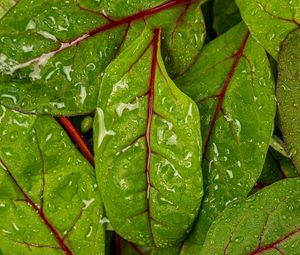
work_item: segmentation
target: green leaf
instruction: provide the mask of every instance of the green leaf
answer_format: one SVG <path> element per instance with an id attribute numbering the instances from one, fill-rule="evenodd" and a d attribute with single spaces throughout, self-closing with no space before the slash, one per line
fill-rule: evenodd
<path id="1" fill-rule="evenodd" d="M 261 175 L 258 180 L 252 191 L 249 193 L 252 194 L 256 192 L 256 191 L 261 189 L 267 186 L 272 184 L 277 181 L 282 179 L 299 177 L 299 175 L 290 159 L 283 156 L 279 153 L 271 148 L 270 147 L 264 164 L 264 166 Z"/>
<path id="2" fill-rule="evenodd" d="M 99 87 L 103 72 L 107 66 L 120 52 L 134 41 L 143 31 L 146 23 L 156 27 L 163 27 L 164 35 L 164 56 L 169 70 L 173 76 L 181 74 L 192 64 L 203 44 L 205 32 L 202 14 L 199 8 L 201 1 L 179 0 L 131 1 L 117 0 L 97 1 L 91 0 L 77 1 L 73 0 L 67 1 L 53 0 L 49 1 L 31 0 L 22 0 L 14 8 L 14 12 L 10 12 L 0 20 L 1 31 L 0 36 L 1 41 L 0 50 L 0 102 L 8 107 L 24 112 L 58 115 L 69 115 L 89 113 L 95 110 Z"/>
<path id="3" fill-rule="evenodd" d="M 218 33 L 216 34 L 221 34 L 225 32 L 241 21 L 241 19 L 238 7 L 236 5 L 234 0 L 215 0 L 214 3 L 214 25 L 213 23 L 214 30 Z"/>
<path id="4" fill-rule="evenodd" d="M 182 240 L 189 231 L 198 211 L 202 196 L 201 149 L 200 121 L 199 114 L 196 104 L 179 90 L 167 75 L 160 53 L 159 31 L 155 30 L 154 36 L 147 28 L 140 37 L 114 61 L 110 65 L 105 72 L 101 86 L 94 127 L 96 173 L 108 217 L 115 231 L 119 233 L 123 238 L 138 244 L 148 246 L 154 245 L 163 248 L 176 244 Z"/>
<path id="5" fill-rule="evenodd" d="M 200 254 L 204 255 L 211 254 L 237 255 L 276 254 L 299 254 L 300 230 L 300 192 L 299 188 L 300 182 L 300 178 L 295 178 L 278 182 L 260 191 L 243 202 L 236 203 L 228 207 L 224 211 L 211 227 L 203 248 Z"/>
<path id="6" fill-rule="evenodd" d="M 273 135 L 271 139 L 270 145 L 274 150 L 278 152 L 285 157 L 287 158 L 291 157 L 287 154 L 286 149 L 284 144 L 277 136 Z"/>
<path id="7" fill-rule="evenodd" d="M 201 118 L 201 129 L 203 140 L 203 161 L 202 166 L 206 188 L 201 212 L 195 228 L 183 247 L 182 254 L 195 254 L 203 242 L 210 225 L 222 210 L 231 202 L 240 197 L 245 197 L 253 187 L 261 172 L 273 130 L 273 125 L 275 113 L 274 82 L 267 56 L 263 48 L 251 37 L 243 24 L 239 24 L 204 47 L 203 51 L 194 66 L 183 76 L 175 80 L 178 86 L 198 104 Z"/>
<path id="8" fill-rule="evenodd" d="M 294 1 L 286 0 L 235 0 L 240 9 L 241 15 L 248 27 L 252 35 L 268 52 L 273 58 L 278 59 L 278 54 L 280 49 L 280 45 L 289 33 L 300 28 L 300 15 L 299 0 Z"/>
<path id="9" fill-rule="evenodd" d="M 155 248 L 152 250 L 151 255 L 177 255 L 180 249 L 180 247 L 178 246 L 174 246 L 172 247 L 163 249 Z"/>
<path id="10" fill-rule="evenodd" d="M 61 127 L 51 117 L 40 117 L 25 115 L 11 111 L 0 105 L 0 141 L 1 145 L 0 150 L 0 254 L 6 254 L 59 255 L 64 254 L 69 255 L 104 254 L 104 228 L 99 222 L 102 216 L 102 204 L 92 168 L 76 149 Z"/>
<path id="11" fill-rule="evenodd" d="M 299 91 L 300 85 L 300 43 L 300 30 L 299 30 L 289 35 L 282 45 L 279 60 L 278 70 L 279 74 L 278 78 L 277 95 L 279 114 L 280 127 L 283 134 L 284 140 L 287 145 L 289 151 L 292 159 L 299 173 L 300 173 L 300 149 L 299 151 L 300 143 L 300 95 Z"/>
<path id="12" fill-rule="evenodd" d="M 14 6 L 17 2 L 17 0 L 0 0 L 0 19 Z"/>

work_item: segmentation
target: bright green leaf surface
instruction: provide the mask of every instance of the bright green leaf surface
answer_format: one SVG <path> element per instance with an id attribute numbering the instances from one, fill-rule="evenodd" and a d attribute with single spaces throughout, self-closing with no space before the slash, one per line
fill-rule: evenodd
<path id="1" fill-rule="evenodd" d="M 291 154 L 292 159 L 300 174 L 300 103 L 300 95 L 299 91 L 300 87 L 300 29 L 290 35 L 284 42 L 280 53 L 278 70 L 279 74 L 277 90 L 277 95 L 281 130 L 285 141 Z"/>
<path id="2" fill-rule="evenodd" d="M 96 172 L 108 217 L 114 229 L 123 237 L 138 244 L 150 246 L 154 244 L 159 247 L 165 247 L 176 244 L 182 240 L 190 229 L 193 222 L 198 212 L 202 196 L 201 149 L 200 121 L 199 114 L 196 104 L 179 90 L 169 78 L 164 67 L 160 52 L 159 36 L 157 30 L 154 35 L 147 29 L 143 34 L 110 65 L 105 72 L 99 97 L 94 127 Z"/>
<path id="3" fill-rule="evenodd" d="M 300 192 L 299 188 L 300 182 L 300 178 L 295 178 L 278 182 L 264 189 L 253 195 L 243 202 L 239 202 L 228 207 L 224 211 L 212 226 L 210 230 L 201 253 L 194 253 L 204 255 L 212 254 L 237 255 L 280 255 L 285 254 L 292 255 L 296 255 L 300 254 L 299 248 L 300 238 Z"/>
<path id="4" fill-rule="evenodd" d="M 241 20 L 239 10 L 235 3 L 235 0 L 215 0 L 214 3 L 214 22 L 213 26 L 217 34 L 221 34 L 225 32 L 235 25 L 239 23 Z"/>
<path id="5" fill-rule="evenodd" d="M 277 59 L 280 48 L 280 45 L 289 33 L 294 30 L 300 28 L 300 0 L 235 0 L 240 9 L 241 15 L 243 19 L 249 28 L 252 35 L 268 52 L 273 58 Z"/>
<path id="6" fill-rule="evenodd" d="M 0 164 L 0 254 L 11 255 L 64 255 L 79 255 L 104 254 L 104 228 L 99 222 L 102 216 L 102 205 L 93 170 L 77 150 L 63 130 L 51 117 L 38 117 L 20 114 L 9 110 L 1 106 L 0 111 Z"/>
<path id="7" fill-rule="evenodd" d="M 195 254 L 203 242 L 210 225 L 219 213 L 230 203 L 240 197 L 245 197 L 255 184 L 261 172 L 273 130 L 273 124 L 275 113 L 274 82 L 267 57 L 263 48 L 251 37 L 243 24 L 239 24 L 226 33 L 205 46 L 199 58 L 193 67 L 182 77 L 176 80 L 180 88 L 196 101 L 200 110 L 204 149 L 202 166 L 206 188 L 206 192 L 199 219 L 193 232 L 183 247 L 182 254 Z"/>
<path id="8" fill-rule="evenodd" d="M 6 12 L 12 8 L 17 2 L 17 0 L 0 0 L 0 18 L 2 18 Z"/>
<path id="9" fill-rule="evenodd" d="M 193 62 L 203 44 L 204 38 L 204 22 L 199 7 L 201 0 L 195 3 L 188 0 L 182 0 L 128 1 L 118 0 L 96 1 L 92 0 L 70 1 L 53 0 L 49 1 L 33 0 L 22 0 L 14 7 L 14 11 L 7 14 L 0 21 L 0 40 L 0 102 L 11 108 L 26 112 L 45 113 L 55 115 L 67 115 L 88 113 L 95 110 L 102 73 L 109 63 L 125 48 L 142 33 L 146 22 L 155 27 L 162 27 L 164 32 L 164 56 L 168 68 L 173 76 L 179 75 L 187 69 Z"/>

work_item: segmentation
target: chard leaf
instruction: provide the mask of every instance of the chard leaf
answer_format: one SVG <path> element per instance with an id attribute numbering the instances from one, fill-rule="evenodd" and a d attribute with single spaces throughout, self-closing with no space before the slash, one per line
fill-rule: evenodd
<path id="1" fill-rule="evenodd" d="M 214 21 L 213 25 L 214 29 L 217 33 L 217 34 L 221 34 L 225 32 L 241 21 L 239 10 L 235 2 L 235 0 L 215 0 L 214 3 Z"/>
<path id="2" fill-rule="evenodd" d="M 69 255 L 104 254 L 104 228 L 99 222 L 102 216 L 102 205 L 93 170 L 89 164 L 76 149 L 61 127 L 50 117 L 40 117 L 25 115 L 9 110 L 1 105 L 0 116 L 0 141 L 1 145 L 0 150 L 0 254 L 10 255 L 15 254 L 50 255 L 59 255 L 64 254 Z"/>
<path id="3" fill-rule="evenodd" d="M 261 172 L 273 130 L 273 124 L 275 113 L 274 82 L 267 57 L 264 50 L 249 34 L 245 26 L 241 23 L 205 46 L 196 63 L 185 75 L 175 80 L 179 87 L 197 103 L 200 111 L 201 121 L 201 129 L 203 140 L 203 158 L 202 167 L 206 186 L 202 209 L 194 230 L 183 247 L 182 254 L 196 254 L 204 240 L 210 225 L 222 210 L 231 202 L 241 197 L 245 197 L 255 184 Z"/>
<path id="4" fill-rule="evenodd" d="M 299 0 L 294 1 L 286 0 L 235 0 L 240 9 L 241 15 L 248 27 L 252 35 L 268 52 L 274 59 L 278 60 L 278 54 L 280 49 L 280 45 L 282 42 L 290 32 L 300 28 L 300 15 Z"/>
<path id="5" fill-rule="evenodd" d="M 202 14 L 199 8 L 201 1 L 180 0 L 130 1 L 118 0 L 96 1 L 92 0 L 68 1 L 53 0 L 49 1 L 31 0 L 24 0 L 17 3 L 13 11 L 4 16 L 0 21 L 1 30 L 0 35 L 1 42 L 0 49 L 0 102 L 8 107 L 24 112 L 63 115 L 84 114 L 95 110 L 99 87 L 103 72 L 107 66 L 116 56 L 142 33 L 146 23 L 156 27 L 164 28 L 164 55 L 168 68 L 173 76 L 181 74 L 193 63 L 203 43 L 205 32 Z"/>
<path id="6" fill-rule="evenodd" d="M 279 114 L 280 127 L 283 134 L 284 140 L 287 145 L 291 157 L 299 173 L 300 173 L 300 104 L 299 106 L 300 99 L 300 95 L 299 91 L 300 87 L 300 30 L 299 30 L 289 35 L 282 45 L 279 60 L 278 70 L 279 74 L 278 79 L 277 94 Z"/>
<path id="7" fill-rule="evenodd" d="M 300 230 L 300 192 L 299 188 L 300 182 L 300 178 L 295 178 L 278 182 L 262 190 L 248 198 L 246 201 L 236 203 L 228 207 L 224 211 L 213 224 L 209 231 L 208 235 L 203 248 L 200 254 L 203 255 L 211 254 L 238 255 L 254 255 L 263 254 L 267 255 L 294 254 L 299 254 Z"/>
<path id="8" fill-rule="evenodd" d="M 285 157 L 287 158 L 291 157 L 287 154 L 286 149 L 284 144 L 277 136 L 273 135 L 271 139 L 270 145 L 274 150 L 278 152 Z"/>
<path id="9" fill-rule="evenodd" d="M 0 3 L 0 18 L 2 18 L 17 2 L 17 0 L 1 0 Z"/>
<path id="10" fill-rule="evenodd" d="M 196 104 L 179 90 L 167 75 L 160 53 L 160 33 L 156 29 L 154 35 L 147 28 L 140 37 L 114 61 L 110 64 L 105 72 L 101 86 L 94 125 L 96 172 L 106 210 L 107 215 L 115 231 L 128 240 L 141 245 L 150 246 L 154 245 L 163 248 L 174 245 L 183 240 L 190 228 L 198 212 L 202 196 L 201 149 L 200 121 L 199 114 Z"/>
<path id="11" fill-rule="evenodd" d="M 262 172 L 256 184 L 250 194 L 252 194 L 261 189 L 272 184 L 277 181 L 281 180 L 282 179 L 299 177 L 299 175 L 296 170 L 291 160 L 290 159 L 283 156 L 279 153 L 271 148 L 270 147 L 264 164 L 264 166 Z"/>

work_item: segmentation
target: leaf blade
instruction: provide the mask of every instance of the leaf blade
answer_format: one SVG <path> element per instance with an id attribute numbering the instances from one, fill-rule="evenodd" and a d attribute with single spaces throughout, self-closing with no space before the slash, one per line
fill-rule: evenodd
<path id="1" fill-rule="evenodd" d="M 284 138 L 286 144 L 290 153 L 292 159 L 299 173 L 300 165 L 299 142 L 299 107 L 298 109 L 299 95 L 298 90 L 300 82 L 298 73 L 299 67 L 299 30 L 290 34 L 284 42 L 283 42 L 279 58 L 279 66 L 278 64 L 279 71 L 277 91 L 278 106 L 280 123 L 280 127 L 282 131 Z"/>
<path id="2" fill-rule="evenodd" d="M 231 202 L 240 197 L 245 197 L 254 185 L 261 172 L 271 136 L 273 131 L 273 122 L 275 114 L 274 82 L 265 52 L 249 35 L 245 26 L 241 23 L 204 47 L 203 51 L 195 65 L 183 76 L 175 80 L 176 84 L 188 95 L 197 102 L 201 117 L 201 130 L 204 142 L 202 167 L 206 184 L 206 193 L 200 214 L 195 227 L 182 249 L 181 254 L 195 254 L 204 241 L 208 228 L 218 214 Z M 259 126 L 262 119 L 266 124 Z M 251 118 L 247 117 L 251 114 Z"/>
<path id="3" fill-rule="evenodd" d="M 20 2 L 12 13 L 2 18 L 0 23 L 2 30 L 0 36 L 5 39 L 0 49 L 1 58 L 0 67 L 1 76 L 0 101 L 8 107 L 24 112 L 43 114 L 62 115 L 72 115 L 89 113 L 95 110 L 101 74 L 110 62 L 118 55 L 124 44 L 128 44 L 134 40 L 133 35 L 142 33 L 145 26 L 143 19 L 150 20 L 157 27 L 163 27 L 167 31 L 172 30 L 174 21 L 181 15 L 181 6 L 191 5 L 189 0 L 175 0 L 151 2 L 136 2 L 132 8 L 119 8 L 124 5 L 124 1 L 109 1 L 94 7 L 94 1 L 85 1 L 82 6 L 73 1 L 66 2 L 52 1 L 45 3 L 38 1 L 32 2 L 28 0 Z M 174 53 L 170 60 L 168 66 L 175 70 L 174 75 L 180 71 L 184 71 L 194 59 L 202 46 L 203 41 L 194 41 L 190 39 L 192 31 L 199 38 L 203 37 L 204 31 L 202 16 L 196 7 L 187 12 L 182 14 L 193 30 L 184 33 L 184 42 L 176 35 Z M 187 39 L 190 43 L 189 53 L 183 54 L 177 50 L 180 45 L 186 44 Z M 171 34 L 167 34 L 165 42 L 165 56 L 169 56 L 168 52 L 170 45 Z M 128 14 L 119 18 L 115 13 L 124 12 Z M 199 6 L 200 2 L 192 3 L 193 7 Z M 105 15 L 105 11 L 109 12 L 112 17 Z M 181 69 L 177 66 L 184 65 L 187 67 Z M 116 4 L 115 10 L 109 8 Z M 176 30 L 181 29 L 181 25 Z"/>
<path id="4" fill-rule="evenodd" d="M 2 106 L 2 118 L 0 124 L 0 129 L 3 134 L 0 139 L 1 143 L 5 144 L 0 149 L 1 168 L 0 179 L 1 184 L 0 195 L 1 206 L 0 210 L 1 218 L 0 222 L 1 234 L 1 251 L 10 255 L 12 245 L 15 244 L 13 253 L 28 254 L 32 252 L 39 255 L 43 251 L 48 254 L 86 254 L 85 248 L 92 254 L 104 254 L 104 231 L 103 226 L 98 224 L 102 211 L 101 201 L 93 174 L 93 170 L 90 166 L 75 148 L 65 133 L 52 118 L 23 115 L 6 109 Z M 57 150 L 60 155 L 60 159 L 57 158 Z M 5 181 L 6 185 L 2 186 Z M 84 187 L 84 191 L 80 189 Z"/>
<path id="5" fill-rule="evenodd" d="M 152 37 L 150 30 L 145 30 L 143 35 L 138 39 L 111 64 L 106 71 L 101 88 L 95 122 L 95 154 L 96 170 L 108 216 L 114 228 L 120 235 L 129 240 L 144 245 L 155 245 L 161 247 L 166 247 L 177 243 L 182 240 L 189 229 L 198 211 L 202 195 L 202 186 L 200 166 L 200 157 L 201 144 L 198 111 L 193 102 L 179 91 L 167 75 L 160 54 L 157 36 Z M 197 190 L 196 194 L 192 194 L 192 190 Z M 120 205 L 124 210 L 120 212 Z M 183 118 L 178 122 L 179 116 Z"/>
<path id="6" fill-rule="evenodd" d="M 296 29 L 300 29 L 298 2 L 291 2 L 287 0 L 282 1 L 279 3 L 275 0 L 276 1 L 256 0 L 249 0 L 245 1 L 239 0 L 235 0 L 241 12 L 241 16 L 249 28 L 253 37 L 263 46 L 274 59 L 278 60 L 278 54 L 280 49 L 280 45 L 285 38 L 288 34 Z"/>
<path id="7" fill-rule="evenodd" d="M 300 216 L 298 212 L 294 211 L 298 204 L 292 202 L 299 198 L 299 192 L 297 188 L 299 184 L 299 178 L 295 178 L 278 182 L 260 191 L 256 194 L 251 196 L 245 201 L 241 201 L 226 208 L 220 217 L 216 221 L 211 228 L 203 249 L 200 254 L 208 254 L 205 252 L 228 254 L 246 254 L 250 255 L 259 254 L 291 254 L 296 251 L 295 246 L 299 239 L 299 235 L 300 229 L 297 223 Z M 287 221 L 284 216 L 290 215 Z M 268 198 L 277 196 L 271 200 Z M 210 241 L 214 243 L 213 246 Z"/>

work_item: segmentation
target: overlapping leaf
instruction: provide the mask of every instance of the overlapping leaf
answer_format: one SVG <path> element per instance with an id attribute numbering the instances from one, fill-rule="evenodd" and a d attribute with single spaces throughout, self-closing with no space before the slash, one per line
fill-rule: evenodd
<path id="1" fill-rule="evenodd" d="M 241 15 L 243 19 L 249 28 L 252 35 L 268 52 L 273 58 L 277 59 L 280 47 L 280 45 L 290 32 L 300 28 L 300 10 L 299 6 L 300 4 L 299 0 L 235 0 L 240 9 Z"/>
<path id="2" fill-rule="evenodd" d="M 300 87 L 300 29 L 290 35 L 283 43 L 279 59 L 279 74 L 277 90 L 278 106 L 279 110 L 280 124 L 284 139 L 287 145 L 294 163 L 298 170 L 299 173 L 300 169 L 300 104 L 299 106 L 300 99 L 300 95 L 299 91 Z"/>
<path id="3" fill-rule="evenodd" d="M 222 34 L 241 21 L 239 10 L 235 3 L 235 0 L 215 0 L 214 3 L 214 22 L 213 26 L 215 30 L 218 34 Z"/>
<path id="4" fill-rule="evenodd" d="M 66 255 L 104 254 L 104 229 L 100 222 L 102 215 L 102 205 L 93 170 L 85 159 L 81 156 L 65 133 L 51 117 L 38 117 L 25 115 L 11 111 L 1 106 L 0 119 L 0 141 L 1 145 L 0 150 L 0 254 L 11 255 L 20 254 L 25 255 L 29 254 L 36 255 Z"/>
<path id="5" fill-rule="evenodd" d="M 196 104 L 179 90 L 169 78 L 164 67 L 160 52 L 159 31 L 155 30 L 154 36 L 148 29 L 105 70 L 100 92 L 94 127 L 96 172 L 108 217 L 114 229 L 123 237 L 133 242 L 143 245 L 155 245 L 163 248 L 177 243 L 183 239 L 189 230 L 198 212 L 202 196 L 201 149 L 200 123 L 199 114 Z"/>
<path id="6" fill-rule="evenodd" d="M 199 7 L 200 1 L 180 0 L 132 1 L 110 0 L 101 2 L 92 0 L 70 1 L 53 0 L 49 1 L 33 0 L 22 0 L 16 5 L 13 12 L 9 12 L 0 22 L 1 31 L 0 36 L 0 102 L 11 108 L 25 112 L 48 113 L 54 115 L 87 113 L 95 110 L 101 75 L 111 60 L 140 35 L 147 23 L 155 27 L 162 27 L 164 32 L 164 57 L 171 74 L 175 76 L 185 71 L 193 62 L 203 44 L 204 36 L 204 22 Z"/>
<path id="7" fill-rule="evenodd" d="M 201 120 L 201 128 L 203 136 L 203 161 L 202 165 L 204 177 L 206 184 L 206 193 L 195 229 L 183 247 L 182 254 L 196 254 L 204 240 L 209 226 L 218 214 L 231 202 L 240 197 L 245 197 L 253 187 L 261 172 L 273 130 L 273 124 L 275 112 L 274 81 L 272 76 L 268 59 L 264 50 L 249 34 L 244 24 L 239 24 L 226 33 L 205 46 L 199 58 L 193 67 L 182 77 L 175 80 L 179 87 L 196 101 L 200 110 Z"/>
<path id="8" fill-rule="evenodd" d="M 251 194 L 282 179 L 299 177 L 299 175 L 296 170 L 291 160 L 292 159 L 287 158 L 270 148 L 267 155 L 261 175 L 258 180 L 254 188 L 250 193 Z"/>
<path id="9" fill-rule="evenodd" d="M 300 182 L 300 178 L 281 181 L 266 188 L 253 195 L 243 202 L 236 203 L 225 209 L 221 215 L 212 226 L 210 230 L 201 253 L 194 253 L 203 255 L 212 254 L 237 255 L 251 255 L 266 254 L 270 255 L 289 254 L 299 254 L 300 232 L 300 192 L 299 188 Z"/>

